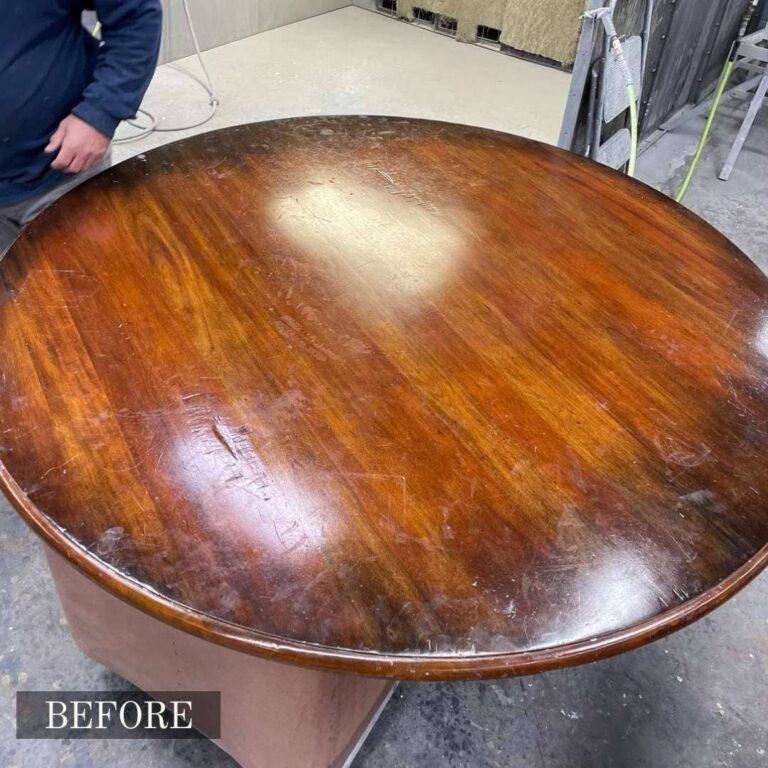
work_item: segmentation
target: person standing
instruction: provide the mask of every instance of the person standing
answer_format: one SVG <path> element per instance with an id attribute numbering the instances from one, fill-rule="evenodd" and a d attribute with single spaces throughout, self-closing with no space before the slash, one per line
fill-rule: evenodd
<path id="1" fill-rule="evenodd" d="M 120 121 L 134 117 L 154 73 L 161 39 L 162 9 L 158 0 L 2 0 L 2 18 L 0 22 L 0 259 L 26 224 L 61 195 L 106 166 L 110 142 Z M 94 9 L 101 26 L 101 43 L 82 25 L 82 12 Z"/>

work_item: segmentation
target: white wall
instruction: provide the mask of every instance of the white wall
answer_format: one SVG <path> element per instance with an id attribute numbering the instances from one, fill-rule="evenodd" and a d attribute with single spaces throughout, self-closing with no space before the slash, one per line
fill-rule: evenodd
<path id="1" fill-rule="evenodd" d="M 188 0 L 190 10 L 200 45 L 203 50 L 215 47 L 252 35 L 350 5 L 352 0 Z M 164 27 L 160 58 L 162 62 L 174 60 L 191 54 L 194 50 L 187 26 L 182 0 L 162 0 L 164 11 Z"/>

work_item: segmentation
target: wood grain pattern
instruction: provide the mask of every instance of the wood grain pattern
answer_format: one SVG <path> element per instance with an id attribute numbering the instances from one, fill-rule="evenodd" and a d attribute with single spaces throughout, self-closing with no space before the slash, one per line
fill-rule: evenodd
<path id="1" fill-rule="evenodd" d="M 768 536 L 768 283 L 755 267 L 713 228 L 651 189 L 549 146 L 475 128 L 387 118 L 307 118 L 239 127 L 184 140 L 119 166 L 68 196 L 31 226 L 0 266 L 0 482 L 20 513 L 55 549 L 109 590 L 164 621 L 219 643 L 277 659 L 369 674 L 427 679 L 515 674 L 594 659 L 639 645 L 683 625 L 723 601 L 766 565 Z"/>

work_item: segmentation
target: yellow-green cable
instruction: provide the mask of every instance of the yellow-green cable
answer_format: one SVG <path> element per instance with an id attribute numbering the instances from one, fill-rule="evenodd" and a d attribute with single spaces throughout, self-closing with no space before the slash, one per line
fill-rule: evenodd
<path id="1" fill-rule="evenodd" d="M 630 156 L 627 172 L 628 176 L 634 178 L 638 145 L 638 119 L 636 98 L 633 84 L 629 83 L 627 89 L 629 100 L 630 122 L 631 137 Z"/>
<path id="2" fill-rule="evenodd" d="M 713 101 L 704 130 L 701 137 L 685 178 L 681 187 L 675 198 L 676 202 L 681 202 L 686 193 L 694 174 L 702 153 L 704 147 L 708 139 L 715 116 L 721 99 L 728 81 L 732 72 L 734 65 L 734 60 L 730 57 L 724 68 L 714 96 Z"/>

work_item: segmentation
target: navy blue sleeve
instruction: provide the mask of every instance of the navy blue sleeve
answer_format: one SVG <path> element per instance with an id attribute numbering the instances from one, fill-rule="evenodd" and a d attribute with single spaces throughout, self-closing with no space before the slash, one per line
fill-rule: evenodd
<path id="1" fill-rule="evenodd" d="M 94 5 L 101 26 L 102 44 L 99 49 L 92 80 L 85 90 L 82 99 L 71 112 L 107 136 L 112 137 L 120 121 L 134 117 L 152 77 L 157 62 L 162 26 L 162 9 L 159 0 L 95 0 Z"/>

